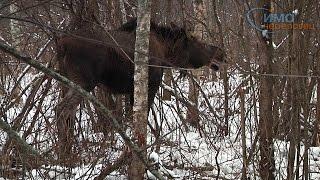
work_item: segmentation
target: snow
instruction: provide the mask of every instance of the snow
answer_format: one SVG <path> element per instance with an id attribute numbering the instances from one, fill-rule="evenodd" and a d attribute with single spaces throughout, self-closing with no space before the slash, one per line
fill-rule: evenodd
<path id="1" fill-rule="evenodd" d="M 161 159 L 160 161 L 159 155 L 155 152 L 153 150 L 149 156 L 149 160 L 150 160 L 152 164 L 158 164 L 156 163 L 161 164 L 162 164 Z"/>
<path id="2" fill-rule="evenodd" d="M 268 33 L 268 31 L 269 30 L 265 29 L 261 31 L 263 37 L 267 39 L 268 41 L 270 38 L 270 37 Z"/>
<path id="3" fill-rule="evenodd" d="M 256 88 L 249 84 L 245 86 L 242 85 L 243 81 L 243 76 L 236 72 L 230 77 L 230 85 L 229 106 L 231 113 L 229 119 L 229 134 L 224 136 L 221 128 L 224 124 L 224 118 L 223 103 L 221 99 L 224 92 L 222 79 L 219 79 L 205 83 L 199 82 L 209 101 L 210 105 L 215 109 L 212 113 L 200 92 L 199 99 L 199 106 L 202 129 L 203 133 L 199 134 L 199 129 L 191 127 L 186 129 L 183 122 L 179 120 L 181 116 L 186 118 L 187 108 L 181 105 L 180 117 L 177 113 L 176 97 L 172 97 L 172 100 L 164 102 L 155 101 L 156 119 L 150 114 L 150 124 L 154 126 L 157 122 L 161 127 L 161 145 L 158 150 L 148 148 L 149 159 L 153 164 L 157 164 L 159 173 L 166 177 L 171 177 L 175 179 L 211 179 L 217 175 L 219 166 L 219 176 L 228 179 L 240 179 L 242 166 L 243 162 L 242 157 L 242 148 L 240 128 L 240 101 L 237 93 L 239 88 L 247 88 L 250 93 L 245 95 L 247 113 L 245 134 L 246 138 L 247 156 L 253 150 L 254 158 L 248 164 L 248 175 L 252 178 L 259 173 L 257 172 L 258 162 L 258 148 L 259 144 L 254 145 L 254 140 L 257 135 L 257 125 L 254 118 L 253 108 L 250 109 L 253 96 L 257 95 L 254 92 Z M 36 179 L 41 179 L 45 173 L 52 179 L 92 179 L 98 175 L 107 162 L 111 162 L 118 158 L 123 148 L 124 142 L 116 132 L 114 136 L 115 141 L 111 148 L 104 149 L 102 154 L 95 164 L 84 164 L 75 168 L 70 169 L 55 165 L 41 166 L 40 168 L 32 170 L 27 176 Z M 92 128 L 92 124 L 87 119 L 89 117 L 85 109 L 81 113 L 77 113 L 78 118 L 80 115 L 82 120 L 77 126 L 82 126 L 83 134 L 77 139 L 78 145 L 87 147 L 85 152 L 80 155 L 84 157 L 85 161 L 90 161 L 87 158 L 89 152 L 96 152 L 97 146 L 88 146 L 85 144 L 105 143 L 109 143 L 103 133 L 97 132 L 93 133 Z M 285 179 L 289 147 L 289 142 L 278 140 L 274 140 L 277 179 Z M 54 112 L 47 110 L 53 107 L 57 100 L 57 95 L 53 88 L 50 92 L 42 106 L 43 114 L 46 119 L 40 117 L 34 128 L 40 131 L 43 131 L 46 120 L 53 122 Z M 56 132 L 50 127 L 48 131 L 43 133 L 37 137 L 37 133 L 33 133 L 26 138 L 27 142 L 31 144 L 36 141 L 43 142 L 36 146 L 39 151 L 46 152 L 55 146 L 54 141 L 48 141 L 54 138 Z M 309 162 L 311 175 L 311 179 L 315 179 L 320 178 L 320 147 L 311 147 L 307 152 L 310 158 Z M 30 87 L 42 74 L 31 75 L 27 74 L 23 79 L 21 86 L 23 90 L 26 87 Z M 186 79 L 178 81 L 179 89 L 179 98 L 187 97 L 189 87 L 189 83 Z M 35 107 L 29 112 L 27 120 L 19 133 L 21 136 L 30 125 L 33 116 L 35 112 Z M 10 109 L 6 114 L 10 121 L 16 117 L 22 109 L 18 106 Z M 127 179 L 124 173 L 119 170 L 110 174 L 106 179 Z M 6 141 L 6 135 L 0 131 L 0 149 Z M 155 143 L 155 138 L 149 131 L 148 142 L 149 145 Z M 302 157 L 304 152 L 304 146 L 301 146 L 300 157 Z M 169 90 L 174 91 L 173 89 L 164 84 L 163 88 Z M 43 88 L 42 86 L 35 96 L 40 96 Z M 159 112 L 167 119 L 164 122 Z M 147 172 L 147 176 L 152 179 L 150 172 Z M 197 168 L 208 168 L 203 170 L 197 170 Z M 26 94 L 30 93 L 30 89 L 28 89 Z M 299 115 L 304 119 L 303 113 Z M 23 101 L 27 100 L 25 95 Z M 300 170 L 302 167 L 302 163 L 300 163 Z M 11 90 L 12 86 L 7 88 Z M 187 102 L 193 105 L 195 103 Z"/>
<path id="4" fill-rule="evenodd" d="M 7 41 L 0 35 L 0 41 L 3 41 L 6 45 L 11 46 L 11 44 Z M 0 15 L 1 15 L 1 14 L 0 13 Z"/>
<path id="5" fill-rule="evenodd" d="M 172 178 L 179 178 L 179 176 L 175 174 L 175 172 L 164 167 L 158 153 L 152 151 L 149 156 L 149 160 L 152 166 L 154 166 L 157 171 L 158 169 L 158 171 L 161 175 L 166 176 Z M 147 177 L 150 179 L 157 179 L 148 169 L 147 172 Z"/>

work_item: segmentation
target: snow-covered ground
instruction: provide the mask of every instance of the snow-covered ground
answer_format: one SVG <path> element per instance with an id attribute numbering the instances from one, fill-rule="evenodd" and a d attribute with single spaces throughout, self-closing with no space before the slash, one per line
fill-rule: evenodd
<path id="1" fill-rule="evenodd" d="M 159 168 L 162 174 L 169 174 L 177 179 L 215 179 L 219 175 L 218 179 L 240 179 L 243 165 L 243 152 L 241 140 L 240 119 L 240 100 L 236 90 L 240 88 L 243 81 L 242 77 L 238 75 L 234 75 L 230 77 L 230 89 L 229 104 L 230 114 L 228 124 L 228 135 L 224 136 L 223 128 L 224 124 L 223 97 L 223 86 L 221 78 L 211 82 L 199 82 L 202 88 L 215 112 L 211 112 L 206 101 L 200 92 L 199 101 L 199 107 L 201 120 L 200 124 L 201 128 L 185 127 L 184 123 L 180 121 L 180 117 L 187 117 L 187 108 L 180 104 L 180 111 L 177 111 L 176 99 L 173 97 L 171 101 L 160 102 L 156 98 L 154 108 L 158 113 L 156 118 L 150 115 L 150 122 L 154 127 L 156 119 L 158 124 L 161 125 L 161 144 L 157 147 L 148 148 L 148 152 L 153 160 L 161 165 Z M 75 168 L 66 168 L 55 165 L 47 165 L 27 172 L 26 177 L 36 179 L 46 179 L 49 177 L 53 179 L 92 179 L 97 176 L 108 160 L 113 161 L 119 156 L 123 142 L 118 134 L 115 134 L 115 141 L 111 148 L 103 150 L 107 158 L 101 158 L 94 162 L 84 164 Z M 246 147 L 247 157 L 252 154 L 251 158 L 248 164 L 248 176 L 252 179 L 258 179 L 258 168 L 259 162 L 258 143 L 254 143 L 257 133 L 257 123 L 254 118 L 254 110 L 251 106 L 252 102 L 252 96 L 256 96 L 255 87 L 247 83 L 248 93 L 245 97 L 246 119 Z M 54 111 L 49 109 L 53 107 L 57 99 L 56 93 L 51 90 L 42 105 L 43 111 L 39 120 L 34 127 L 39 130 L 44 130 L 45 121 L 50 121 L 52 126 L 49 130 L 39 134 L 35 133 L 30 134 L 26 139 L 30 144 L 36 140 L 44 144 L 37 144 L 35 148 L 44 152 L 54 146 L 55 133 L 53 119 L 53 115 Z M 276 168 L 275 172 L 277 179 L 281 180 L 286 178 L 286 171 L 288 159 L 289 142 L 278 140 L 274 140 Z M 320 147 L 313 147 L 308 150 L 309 162 L 310 179 L 320 179 Z M 85 129 L 79 141 L 94 142 L 103 142 L 104 138 L 103 134 L 93 132 L 91 125 L 88 121 L 84 120 L 79 124 Z M 5 113 L 10 123 L 18 115 L 21 110 L 22 106 L 14 106 Z M 187 80 L 179 80 L 178 84 L 181 92 L 180 96 L 188 97 L 188 93 L 189 85 Z M 27 87 L 32 82 L 29 88 L 34 87 L 34 76 L 30 75 L 22 81 L 22 88 Z M 109 175 L 107 179 L 126 179 L 121 170 Z M 19 132 L 21 136 L 26 131 L 32 122 L 31 120 L 24 123 Z M 6 140 L 6 134 L 0 131 L 0 151 Z M 155 140 L 150 131 L 148 139 L 148 144 L 153 144 Z M 31 119 L 36 111 L 32 108 L 27 116 Z M 300 152 L 300 156 L 303 157 L 304 149 L 304 145 L 301 143 Z M 23 95 L 22 99 L 23 103 L 27 100 L 27 96 Z M 302 163 L 299 157 L 300 163 L 299 169 L 302 173 Z M 82 113 L 82 120 L 87 117 L 84 111 Z M 93 147 L 92 149 L 88 148 L 87 151 L 94 151 L 98 147 Z M 43 85 L 37 93 L 42 94 Z M 31 92 L 27 89 L 26 94 Z M 82 156 L 86 156 L 85 152 Z M 41 84 L 46 84 L 46 81 Z"/>

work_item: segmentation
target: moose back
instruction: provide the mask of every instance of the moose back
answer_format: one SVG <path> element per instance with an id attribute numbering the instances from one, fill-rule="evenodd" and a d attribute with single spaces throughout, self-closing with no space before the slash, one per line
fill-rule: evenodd
<path id="1" fill-rule="evenodd" d="M 85 89 L 89 91 L 93 90 L 96 85 L 100 83 L 109 88 L 114 93 L 129 94 L 133 103 L 133 81 L 134 65 L 131 61 L 134 59 L 135 33 L 137 22 L 135 18 L 116 30 L 106 32 L 99 28 L 88 30 L 80 29 L 72 33 L 78 36 L 65 36 L 58 40 L 57 49 L 60 71 L 64 75 L 80 85 Z M 223 52 L 220 48 L 202 43 L 195 38 L 188 35 L 185 29 L 176 27 L 171 27 L 159 26 L 151 22 L 150 43 L 150 57 L 149 64 L 175 67 L 190 68 L 198 68 L 204 66 L 209 66 L 214 70 L 218 70 L 220 63 L 224 61 Z M 149 90 L 148 99 L 150 107 L 161 82 L 163 72 L 163 68 L 149 67 Z M 91 38 L 82 38 L 79 36 Z"/>
<path id="2" fill-rule="evenodd" d="M 114 93 L 129 94 L 133 105 L 134 78 L 134 50 L 135 44 L 137 21 L 134 19 L 115 30 L 110 31 L 106 31 L 98 25 L 91 24 L 70 32 L 70 35 L 65 35 L 57 40 L 57 58 L 59 66 L 59 70 L 62 74 L 88 91 L 92 91 L 98 84 L 102 84 Z M 218 47 L 205 44 L 190 36 L 185 29 L 174 26 L 170 27 L 164 26 L 160 26 L 152 22 L 150 30 L 149 61 L 149 65 L 165 66 L 187 68 L 199 68 L 203 66 L 208 66 L 214 70 L 218 70 L 220 65 L 224 60 L 224 51 Z M 75 122 L 74 118 L 77 106 L 82 100 L 81 96 L 74 91 L 64 88 L 64 96 L 62 100 L 56 107 L 56 116 L 61 159 L 66 158 L 71 151 L 73 141 L 73 131 Z M 148 103 L 149 109 L 152 104 L 156 93 L 161 83 L 163 72 L 162 68 L 149 66 Z"/>

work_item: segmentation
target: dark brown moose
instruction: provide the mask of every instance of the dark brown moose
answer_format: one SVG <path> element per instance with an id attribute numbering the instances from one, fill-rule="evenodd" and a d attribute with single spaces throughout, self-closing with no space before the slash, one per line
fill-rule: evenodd
<path id="1" fill-rule="evenodd" d="M 81 28 L 72 32 L 73 36 L 65 35 L 57 40 L 57 57 L 61 73 L 88 91 L 92 91 L 98 84 L 102 84 L 108 88 L 112 93 L 129 94 L 131 98 L 131 104 L 133 101 L 133 84 L 134 64 L 130 61 L 134 59 L 135 33 L 137 23 L 135 19 L 123 25 L 119 29 L 110 31 L 104 31 L 99 27 Z M 199 68 L 203 66 L 209 66 L 214 70 L 218 70 L 220 65 L 224 60 L 224 51 L 218 47 L 205 44 L 193 37 L 189 36 L 185 29 L 176 27 L 172 27 L 160 26 L 151 22 L 150 43 L 150 55 L 149 64 L 174 67 L 189 68 Z M 58 135 L 61 145 L 66 153 L 71 151 L 71 143 L 65 143 L 72 139 L 73 133 L 73 129 L 75 110 L 77 106 L 81 101 L 81 96 L 69 89 L 62 100 L 58 105 L 56 110 L 57 118 Z M 149 86 L 148 99 L 149 109 L 152 104 L 156 93 L 161 83 L 163 72 L 163 68 L 153 67 L 149 67 Z M 87 37 L 82 38 L 78 36 Z"/>

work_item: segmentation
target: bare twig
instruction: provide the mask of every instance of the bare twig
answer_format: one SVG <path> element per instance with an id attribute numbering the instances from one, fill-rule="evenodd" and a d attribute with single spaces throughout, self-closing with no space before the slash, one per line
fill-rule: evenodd
<path id="1" fill-rule="evenodd" d="M 142 151 L 137 145 L 133 143 L 123 130 L 118 120 L 113 116 L 112 112 L 105 107 L 98 99 L 88 92 L 83 89 L 82 87 L 74 83 L 65 77 L 60 74 L 36 61 L 30 57 L 25 55 L 20 54 L 16 49 L 7 45 L 0 43 L 0 49 L 4 52 L 9 54 L 18 59 L 23 61 L 31 66 L 53 78 L 59 81 L 69 88 L 77 92 L 84 98 L 90 101 L 102 112 L 104 116 L 110 118 L 112 123 L 117 130 L 120 135 L 126 143 L 145 165 L 149 169 L 148 163 L 141 153 Z M 5 123 L 2 123 L 4 128 L 3 128 L 9 135 L 14 137 L 14 138 L 19 140 L 20 137 Z M 156 178 L 163 179 L 159 174 L 150 170 Z M 25 141 L 20 142 L 24 143 Z"/>
<path id="2" fill-rule="evenodd" d="M 40 155 L 39 152 L 38 152 L 24 140 L 19 136 L 17 132 L 12 129 L 8 123 L 4 121 L 2 117 L 0 119 L 0 128 L 8 134 L 8 136 L 18 142 L 18 144 L 22 147 L 21 149 L 24 154 L 25 155 L 30 154 L 37 157 L 38 156 Z"/>

